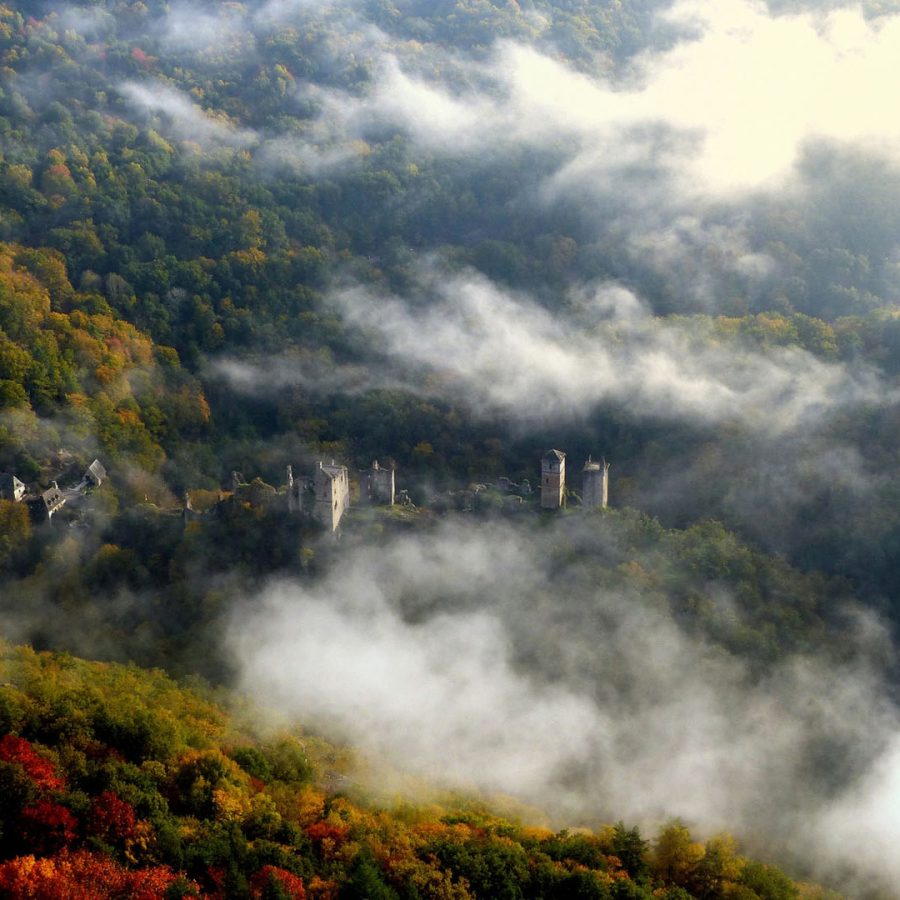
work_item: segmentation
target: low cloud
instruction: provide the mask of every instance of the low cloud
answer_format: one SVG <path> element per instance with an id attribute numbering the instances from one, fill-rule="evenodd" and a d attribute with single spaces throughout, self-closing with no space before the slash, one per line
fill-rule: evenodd
<path id="1" fill-rule="evenodd" d="M 253 145 L 259 139 L 253 131 L 236 127 L 225 118 L 205 111 L 182 92 L 157 82 L 131 82 L 120 84 L 119 90 L 129 103 L 138 111 L 146 115 L 160 120 L 161 130 L 181 140 L 196 142 L 204 146 L 219 145 L 239 148 Z"/>
<path id="2" fill-rule="evenodd" d="M 399 128 L 427 152 L 472 155 L 500 154 L 511 144 L 565 149 L 566 161 L 551 184 L 558 191 L 576 182 L 589 192 L 626 169 L 662 177 L 670 191 L 693 202 L 742 197 L 746 192 L 785 187 L 810 141 L 851 145 L 900 158 L 900 128 L 883 111 L 891 107 L 900 70 L 900 14 L 893 10 L 872 19 L 859 5 L 835 4 L 812 11 L 799 4 L 774 4 L 777 12 L 754 0 L 727 0 L 713 5 L 695 0 L 659 6 L 656 26 L 678 37 L 662 49 L 650 45 L 624 68 L 584 74 L 528 43 L 498 40 L 487 57 L 476 60 L 456 56 L 435 42 L 413 45 L 385 34 L 371 23 L 358 3 L 313 4 L 306 0 L 270 0 L 249 9 L 227 4 L 215 13 L 177 3 L 153 24 L 155 33 L 167 51 L 220 54 L 225 47 L 247 58 L 255 54 L 255 41 L 273 26 L 304 22 L 314 15 L 327 24 L 311 52 L 351 57 L 372 70 L 370 85 L 357 94 L 307 83 L 300 88 L 302 96 L 319 104 L 319 130 L 338 148 L 384 128 Z M 89 36 L 107 27 L 108 17 L 62 6 L 60 20 Z M 152 98 L 132 98 L 142 106 L 190 121 L 192 107 L 154 89 Z M 331 155 L 326 162 L 335 169 L 353 158 Z M 292 156 L 289 143 L 278 143 L 270 150 Z M 313 139 L 319 156 L 328 149 Z"/>
<path id="3" fill-rule="evenodd" d="M 8 409 L 0 412 L 0 434 L 4 439 L 6 453 L 26 453 L 42 466 L 58 471 L 63 467 L 75 464 L 76 458 L 80 458 L 82 464 L 86 464 L 101 453 L 99 440 L 94 432 L 94 421 L 73 406 L 52 417 L 36 415 L 30 408 Z"/>
<path id="4" fill-rule="evenodd" d="M 306 178 L 319 178 L 338 171 L 345 174 L 359 167 L 369 150 L 364 142 L 356 140 L 345 141 L 335 144 L 329 135 L 318 141 L 316 134 L 320 129 L 314 128 L 302 134 L 282 135 L 265 141 L 255 158 L 264 171 L 269 171 L 273 167 L 286 167 Z"/>
<path id="5" fill-rule="evenodd" d="M 452 148 L 453 153 L 464 152 L 468 149 L 483 151 L 498 138 L 509 122 L 509 114 L 504 114 L 490 97 L 471 92 L 456 97 L 444 87 L 406 73 L 395 56 L 384 53 L 378 61 L 371 91 L 362 96 L 326 89 L 307 88 L 307 96 L 320 104 L 320 118 L 336 134 L 364 137 L 370 130 L 391 125 L 401 125 L 416 143 L 431 150 Z"/>
<path id="6" fill-rule="evenodd" d="M 61 6 L 56 12 L 61 29 L 74 31 L 89 40 L 94 40 L 104 37 L 115 30 L 115 19 L 112 14 L 98 7 L 90 6 Z"/>
<path id="7" fill-rule="evenodd" d="M 839 409 L 869 402 L 884 402 L 888 392 L 871 370 L 824 362 L 795 346 L 760 352 L 742 348 L 736 341 L 716 336 L 708 320 L 667 321 L 650 316 L 637 296 L 617 285 L 604 285 L 576 296 L 573 309 L 548 310 L 525 296 L 504 290 L 476 273 L 448 274 L 424 267 L 419 286 L 420 303 L 376 296 L 366 287 L 353 287 L 334 293 L 333 300 L 349 324 L 365 330 L 392 362 L 446 375 L 445 388 L 485 411 L 500 411 L 517 420 L 534 423 L 579 419 L 603 403 L 620 405 L 633 415 L 704 424 L 736 423 L 775 434 L 814 428 Z"/>
<path id="8" fill-rule="evenodd" d="M 372 368 L 362 365 L 337 364 L 329 357 L 291 351 L 269 357 L 264 361 L 252 359 L 220 358 L 209 362 L 207 376 L 226 382 L 233 391 L 248 396 L 273 396 L 284 389 L 299 388 L 319 398 L 362 394 L 377 388 L 406 387 L 406 382 L 401 378 L 393 379 L 388 372 L 376 373 Z"/>
<path id="9" fill-rule="evenodd" d="M 628 589 L 601 587 L 596 561 L 610 535 L 585 538 L 577 532 L 600 526 L 568 521 L 537 533 L 495 525 L 442 526 L 427 535 L 393 539 L 378 547 L 353 547 L 319 586 L 277 583 L 236 611 L 229 639 L 241 666 L 243 687 L 280 710 L 344 734 L 362 746 L 439 782 L 508 792 L 544 806 L 569 824 L 623 817 L 652 827 L 677 814 L 708 833 L 728 827 L 755 844 L 799 854 L 822 876 L 854 865 L 870 885 L 895 883 L 900 874 L 891 852 L 878 857 L 863 846 L 870 839 L 883 848 L 898 837 L 892 816 L 880 815 L 861 833 L 854 815 L 858 809 L 891 809 L 880 797 L 896 783 L 895 749 L 900 725 L 867 653 L 883 646 L 886 637 L 872 622 L 846 634 L 847 646 L 858 647 L 852 663 L 808 657 L 787 658 L 761 679 L 750 678 L 740 660 L 685 634 L 667 611 Z M 586 542 L 592 551 L 559 570 L 557 553 Z"/>
<path id="10" fill-rule="evenodd" d="M 869 18 L 858 8 L 843 6 L 820 14 L 800 10 L 773 16 L 762 4 L 739 0 L 714 5 L 684 0 L 657 14 L 681 39 L 668 49 L 644 51 L 624 70 L 586 74 L 528 44 L 499 40 L 484 59 L 465 61 L 429 44 L 417 54 L 384 37 L 363 40 L 358 50 L 371 78 L 351 90 L 303 83 L 297 97 L 317 110 L 297 133 L 267 141 L 259 161 L 286 163 L 308 178 L 356 172 L 366 153 L 398 132 L 411 142 L 410 158 L 452 157 L 476 168 L 504 165 L 517 151 L 533 153 L 514 203 L 547 221 L 547 231 L 573 235 L 582 247 L 578 266 L 590 260 L 608 272 L 640 285 L 663 311 L 703 310 L 736 313 L 782 305 L 832 317 L 863 311 L 894 294 L 896 245 L 892 198 L 900 154 L 900 132 L 885 114 L 900 74 L 900 13 Z M 871 269 L 859 284 L 843 285 L 837 266 L 804 268 L 810 246 L 828 250 L 836 238 L 867 258 Z M 794 276 L 810 283 L 806 294 L 783 290 Z M 835 276 L 836 283 L 816 284 L 816 272 Z M 459 222 L 459 244 L 472 237 Z"/>
<path id="11" fill-rule="evenodd" d="M 173 4 L 158 23 L 159 38 L 169 51 L 219 54 L 243 48 L 246 53 L 252 52 L 254 37 L 243 8 L 235 4 L 222 3 L 218 5 L 214 12 L 207 12 L 200 8 L 184 4 Z"/>
<path id="12" fill-rule="evenodd" d="M 773 16 L 760 4 L 744 0 L 728 0 L 713 6 L 693 0 L 682 0 L 660 16 L 684 36 L 672 48 L 639 55 L 629 79 L 612 80 L 581 73 L 527 45 L 500 41 L 488 62 L 476 63 L 478 81 L 492 89 L 453 90 L 446 83 L 409 74 L 392 53 L 376 55 L 372 88 L 360 97 L 327 90 L 318 92 L 322 118 L 342 137 L 361 137 L 376 124 L 400 126 L 418 145 L 455 154 L 498 151 L 507 143 L 554 144 L 560 140 L 570 142 L 573 158 L 559 177 L 586 181 L 628 165 L 666 169 L 683 194 L 693 197 L 714 197 L 778 186 L 791 176 L 806 144 L 813 140 L 847 142 L 900 154 L 900 130 L 883 111 L 890 108 L 900 70 L 900 14 L 869 21 L 858 8 L 840 8 L 823 15 L 801 12 Z"/>
<path id="13" fill-rule="evenodd" d="M 263 21 L 272 20 L 276 21 L 289 20 L 297 15 L 311 10 L 325 12 L 339 8 L 348 11 L 359 5 L 357 0 L 307 0 L 266 0 L 259 5 L 255 13 L 257 19 Z"/>

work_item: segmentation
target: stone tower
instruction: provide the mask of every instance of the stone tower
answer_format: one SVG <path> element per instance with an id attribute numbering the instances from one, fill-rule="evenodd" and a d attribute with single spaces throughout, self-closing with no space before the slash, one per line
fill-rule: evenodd
<path id="1" fill-rule="evenodd" d="M 348 471 L 345 466 L 335 464 L 333 460 L 330 465 L 319 462 L 314 477 L 315 505 L 315 517 L 332 532 L 336 531 L 344 513 L 350 504 Z"/>
<path id="2" fill-rule="evenodd" d="M 565 489 L 565 464 L 566 454 L 561 451 L 554 449 L 547 452 L 542 459 L 541 498 L 541 508 L 546 509 L 558 509 L 564 505 Z"/>
<path id="3" fill-rule="evenodd" d="M 370 469 L 362 474 L 362 493 L 367 502 L 375 504 L 393 506 L 395 502 L 395 471 L 393 467 L 383 468 L 376 459 Z"/>
<path id="4" fill-rule="evenodd" d="M 608 503 L 608 475 L 609 465 L 602 457 L 600 462 L 594 462 L 589 455 L 583 469 L 582 506 L 586 510 L 601 508 L 606 508 Z"/>

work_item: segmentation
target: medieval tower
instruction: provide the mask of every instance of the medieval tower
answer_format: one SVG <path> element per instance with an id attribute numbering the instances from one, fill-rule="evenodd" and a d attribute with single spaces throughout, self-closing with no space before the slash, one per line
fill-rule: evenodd
<path id="1" fill-rule="evenodd" d="M 333 461 L 330 465 L 324 464 L 320 461 L 316 470 L 314 480 L 315 502 L 315 517 L 332 532 L 336 531 L 344 513 L 350 504 L 348 469 L 342 465 L 336 465 Z"/>
<path id="2" fill-rule="evenodd" d="M 608 475 L 609 465 L 603 458 L 600 463 L 592 461 L 590 455 L 583 468 L 582 505 L 585 510 L 601 508 L 606 508 L 608 503 Z"/>
<path id="3" fill-rule="evenodd" d="M 566 454 L 561 451 L 554 449 L 547 452 L 542 459 L 541 496 L 541 508 L 546 509 L 558 509 L 564 505 L 565 489 L 565 464 Z"/>
<path id="4" fill-rule="evenodd" d="M 376 459 L 370 469 L 361 473 L 361 491 L 362 499 L 369 503 L 392 506 L 395 502 L 395 471 L 392 466 L 387 468 L 381 466 Z"/>

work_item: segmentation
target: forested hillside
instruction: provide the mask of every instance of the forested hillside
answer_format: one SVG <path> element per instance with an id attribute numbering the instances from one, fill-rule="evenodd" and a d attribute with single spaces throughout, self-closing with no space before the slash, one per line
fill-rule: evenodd
<path id="1" fill-rule="evenodd" d="M 6 891 L 24 896 L 29 878 L 105 879 L 111 893 L 148 878 L 159 895 L 293 896 L 796 897 L 782 875 L 737 856 L 726 830 L 761 858 L 858 896 L 896 896 L 897 644 L 900 619 L 900 268 L 900 135 L 891 117 L 900 17 L 891 3 L 651 0 L 358 0 L 203 3 L 45 2 L 0 4 L 0 471 L 22 482 L 29 500 L 0 499 L 0 620 L 5 638 L 43 650 L 154 667 L 232 688 L 441 790 L 501 791 L 580 831 L 552 834 L 502 820 L 478 805 L 377 810 L 371 778 L 342 793 L 329 763 L 311 758 L 284 779 L 273 773 L 301 744 L 255 742 L 207 707 L 193 732 L 194 703 L 162 677 L 13 650 L 2 744 L 15 804 L 2 831 Z M 349 466 L 352 507 L 335 540 L 320 523 L 290 507 L 287 480 L 308 478 L 322 459 Z M 537 494 L 512 503 L 497 484 L 535 482 L 549 447 L 568 453 L 567 510 L 540 513 Z M 404 505 L 362 509 L 359 471 L 378 459 L 395 470 Z M 611 461 L 610 510 L 582 508 L 581 463 L 591 456 Z M 171 742 L 139 751 L 115 711 L 128 678 L 147 699 L 141 740 Z M 69 671 L 91 682 L 89 712 L 41 698 Z M 60 491 L 66 505 L 42 522 L 42 492 Z M 125 831 L 103 832 L 101 803 L 112 803 Z M 82 479 L 94 458 L 109 472 L 99 485 Z M 59 822 L 27 823 L 45 806 Z"/>
<path id="2" fill-rule="evenodd" d="M 178 686 L 162 674 L 8 647 L 2 653 L 0 769 L 4 793 L 0 850 L 0 892 L 9 897 L 252 897 L 257 898 L 542 897 L 629 898 L 727 895 L 770 900 L 799 897 L 798 887 L 779 871 L 741 856 L 732 837 L 723 834 L 700 843 L 681 822 L 670 823 L 652 842 L 621 823 L 595 831 L 553 831 L 498 816 L 480 804 L 435 796 L 422 805 L 374 799 L 355 778 L 360 763 L 350 752 L 304 734 L 274 733 L 259 742 L 219 707 Z"/>

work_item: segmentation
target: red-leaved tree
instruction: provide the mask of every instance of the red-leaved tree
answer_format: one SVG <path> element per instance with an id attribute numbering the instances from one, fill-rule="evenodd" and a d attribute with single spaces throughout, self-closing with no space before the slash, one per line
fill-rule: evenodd
<path id="1" fill-rule="evenodd" d="M 263 900 L 267 888 L 278 889 L 293 900 L 305 900 L 306 895 L 302 878 L 284 869 L 267 864 L 250 879 L 251 894 L 254 900 Z"/>
<path id="2" fill-rule="evenodd" d="M 27 848 L 39 854 L 50 854 L 69 846 L 75 838 L 77 827 L 77 820 L 67 808 L 52 800 L 44 798 L 31 805 L 23 808 L 20 817 L 20 830 L 22 843 Z"/>
<path id="3" fill-rule="evenodd" d="M 137 818 L 134 808 L 127 802 L 123 800 L 113 791 L 108 790 L 103 792 L 92 801 L 87 820 L 88 833 L 113 846 L 122 847 L 135 838 Z"/>
<path id="4" fill-rule="evenodd" d="M 0 761 L 16 764 L 20 765 L 31 780 L 39 789 L 53 791 L 63 790 L 65 786 L 64 780 L 59 776 L 53 763 L 35 752 L 30 742 L 15 735 L 7 734 L 0 741 Z"/>
<path id="5" fill-rule="evenodd" d="M 37 858 L 32 855 L 18 857 L 0 864 L 0 895 L 35 900 L 108 900 L 127 897 L 131 900 L 163 900 L 167 890 L 179 876 L 166 866 L 159 866 L 128 870 L 106 857 L 85 851 L 71 853 L 64 851 L 55 857 Z M 197 889 L 195 884 L 189 884 L 190 888 Z"/>

